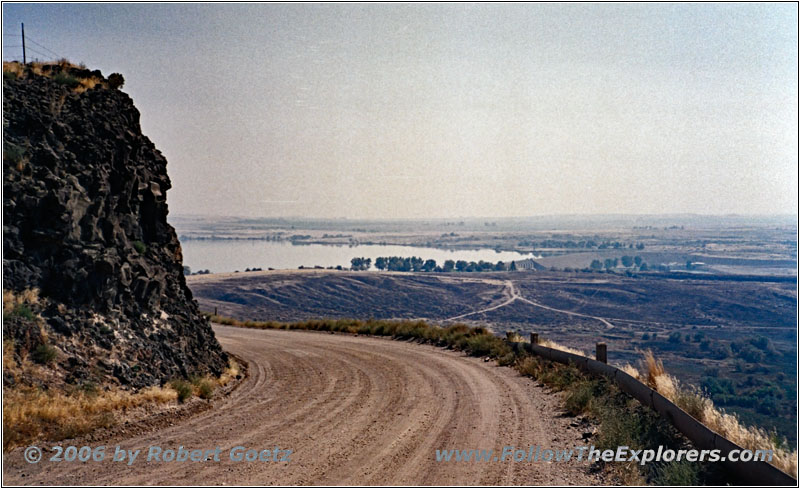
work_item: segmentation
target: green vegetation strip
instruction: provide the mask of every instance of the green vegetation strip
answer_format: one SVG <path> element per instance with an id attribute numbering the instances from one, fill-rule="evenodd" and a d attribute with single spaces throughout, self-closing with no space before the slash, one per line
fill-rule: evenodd
<path id="1" fill-rule="evenodd" d="M 634 450 L 649 449 L 662 445 L 676 450 L 689 447 L 689 442 L 669 422 L 622 391 L 613 383 L 604 378 L 594 378 L 582 372 L 573 365 L 564 365 L 530 354 L 525 343 L 509 342 L 492 334 L 484 328 L 457 324 L 444 327 L 429 324 L 423 321 L 328 319 L 286 323 L 271 321 L 242 321 L 222 316 L 206 314 L 211 321 L 219 324 L 245 328 L 320 331 L 391 337 L 400 340 L 413 340 L 466 352 L 471 355 L 494 358 L 500 366 L 511 366 L 521 373 L 564 393 L 565 408 L 570 414 L 587 416 L 598 424 L 598 432 L 588 443 L 602 449 L 615 449 L 619 446 L 627 446 Z M 602 464 L 625 484 L 682 485 L 720 485 L 732 482 L 721 464 L 693 463 L 682 461 L 651 463 L 643 466 L 632 463 L 598 464 L 598 470 Z"/>

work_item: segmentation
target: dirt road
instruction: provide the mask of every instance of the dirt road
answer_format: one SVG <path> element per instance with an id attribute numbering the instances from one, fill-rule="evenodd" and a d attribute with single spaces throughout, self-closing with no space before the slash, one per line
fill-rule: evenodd
<path id="1" fill-rule="evenodd" d="M 494 449 L 496 456 L 506 446 L 528 449 L 531 445 L 557 449 L 582 445 L 582 429 L 570 426 L 575 418 L 561 416 L 557 397 L 510 369 L 435 347 L 380 338 L 308 332 L 252 330 L 215 326 L 217 336 L 224 347 L 249 362 L 249 377 L 238 389 L 212 409 L 166 429 L 123 440 L 109 440 L 105 462 L 48 462 L 52 452 L 45 452 L 42 461 L 34 465 L 24 462 L 22 448 L 4 456 L 4 484 L 121 485 L 163 484 L 168 485 L 341 485 L 459 485 L 604 484 L 599 474 L 590 474 L 586 462 L 435 462 L 436 449 Z M 145 462 L 148 449 L 154 445 L 167 448 L 210 449 L 221 447 L 220 462 Z M 292 450 L 289 462 L 230 462 L 229 451 L 238 444 L 250 448 Z M 129 450 L 143 450 L 132 466 L 109 461 L 116 445 Z"/>
<path id="2" fill-rule="evenodd" d="M 511 280 L 506 280 L 502 282 L 486 279 L 484 283 L 502 284 L 504 300 L 500 303 L 489 307 L 445 319 L 445 321 L 452 321 L 464 318 L 470 316 L 488 312 L 507 306 L 518 300 L 540 308 L 572 316 L 593 319 L 598 321 L 605 325 L 607 329 L 613 329 L 614 325 L 606 319 L 577 312 L 553 308 L 528 299 L 524 297 L 519 293 Z"/>

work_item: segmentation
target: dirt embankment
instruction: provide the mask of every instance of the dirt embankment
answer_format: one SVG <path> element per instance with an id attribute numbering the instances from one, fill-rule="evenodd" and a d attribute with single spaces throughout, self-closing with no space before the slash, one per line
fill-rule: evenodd
<path id="1" fill-rule="evenodd" d="M 102 485 L 178 484 L 355 485 L 593 485 L 606 483 L 601 474 L 591 474 L 586 462 L 435 462 L 436 449 L 492 449 L 499 453 L 504 446 L 527 447 L 534 445 L 556 449 L 586 444 L 581 440 L 582 430 L 570 425 L 575 419 L 562 416 L 558 398 L 510 369 L 431 346 L 385 339 L 306 332 L 247 330 L 219 326 L 214 329 L 224 348 L 249 362 L 249 379 L 215 408 L 169 428 L 108 444 L 111 452 L 117 443 L 127 450 L 144 450 L 132 466 L 109 462 L 48 462 L 49 451 L 36 466 L 25 463 L 21 448 L 5 455 L 4 483 L 17 484 Z M 167 448 L 211 449 L 222 447 L 221 462 L 146 463 L 143 459 L 152 444 Z M 238 445 L 259 449 L 292 449 L 290 462 L 228 462 L 228 451 Z"/>

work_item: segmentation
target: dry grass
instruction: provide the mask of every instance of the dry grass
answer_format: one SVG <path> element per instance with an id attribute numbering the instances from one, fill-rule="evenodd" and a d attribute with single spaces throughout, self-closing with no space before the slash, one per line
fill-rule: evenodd
<path id="1" fill-rule="evenodd" d="M 134 392 L 115 389 L 101 391 L 91 384 L 61 392 L 54 388 L 45 391 L 34 387 L 3 388 L 3 449 L 7 450 L 42 439 L 54 441 L 81 435 L 98 428 L 113 425 L 120 412 L 143 406 L 182 402 L 193 396 L 209 400 L 217 387 L 227 385 L 240 375 L 239 365 L 232 360 L 225 372 L 218 378 L 207 376 L 192 378 L 190 382 L 178 379 L 163 387 L 150 387 Z M 16 364 L 8 364 L 10 368 L 17 369 Z M 4 341 L 4 348 L 10 347 Z"/>
<path id="2" fill-rule="evenodd" d="M 160 387 L 151 387 L 134 393 L 118 390 L 97 392 L 93 389 L 66 393 L 29 388 L 3 389 L 3 451 L 41 439 L 55 440 L 74 437 L 114 423 L 115 413 L 148 404 L 161 404 L 173 401 L 178 397 L 174 390 Z"/>
<path id="3" fill-rule="evenodd" d="M 587 356 L 583 351 L 562 345 L 558 343 L 554 342 L 550 340 L 540 340 L 539 345 L 550 348 L 581 356 Z"/>
<path id="4" fill-rule="evenodd" d="M 35 288 L 33 289 L 27 289 L 19 293 L 15 293 L 10 290 L 3 290 L 3 313 L 7 315 L 13 313 L 15 309 L 22 305 L 38 305 L 40 301 L 39 294 L 39 289 Z"/>
<path id="5" fill-rule="evenodd" d="M 643 354 L 642 365 L 642 371 L 645 372 L 645 376 L 642 380 L 649 386 L 657 390 L 656 379 L 661 376 L 666 375 L 662 362 L 654 357 L 652 351 L 648 350 Z"/>
<path id="6" fill-rule="evenodd" d="M 24 69 L 22 64 L 18 62 L 3 62 L 3 70 L 4 74 L 7 73 L 13 74 L 16 78 L 22 77 L 24 73 Z M 37 63 L 32 63 L 33 66 Z"/>
<path id="7" fill-rule="evenodd" d="M 4 450 L 43 439 L 56 440 L 78 436 L 89 432 L 97 428 L 111 425 L 120 413 L 136 407 L 177 402 L 178 391 L 170 386 L 147 388 L 134 392 L 118 389 L 102 390 L 93 384 L 86 384 L 82 387 L 67 386 L 55 380 L 53 367 L 46 361 L 40 361 L 41 365 L 34 364 L 30 359 L 37 360 L 37 353 L 46 353 L 47 348 L 56 351 L 49 344 L 44 322 L 37 313 L 43 301 L 37 288 L 16 293 L 8 290 L 3 290 L 3 305 L 4 317 L 16 317 L 39 327 L 42 342 L 39 346 L 42 351 L 20 349 L 10 337 L 3 340 L 3 374 L 10 374 L 18 383 L 13 387 L 3 389 L 3 444 Z M 232 359 L 228 367 L 219 378 L 199 377 L 188 383 L 190 394 L 206 399 L 210 398 L 217 386 L 228 384 L 240 375 L 240 368 Z M 30 379 L 37 379 L 50 387 L 46 390 L 30 386 Z"/>
<path id="8" fill-rule="evenodd" d="M 241 374 L 239 365 L 233 358 L 229 358 L 229 363 L 228 367 L 220 376 L 215 382 L 220 386 L 225 386 L 234 380 Z"/>
<path id="9" fill-rule="evenodd" d="M 640 374 L 638 370 L 636 368 L 629 364 L 624 364 L 623 366 L 619 367 L 622 371 L 631 376 L 637 379 L 640 378 Z"/>
<path id="10" fill-rule="evenodd" d="M 673 377 L 666 372 L 661 361 L 656 359 L 650 350 L 644 353 L 642 369 L 644 373 L 639 378 L 669 400 L 694 417 L 715 432 L 743 448 L 753 450 L 773 450 L 772 464 L 785 472 L 797 477 L 797 452 L 785 450 L 775 445 L 774 438 L 767 431 L 754 427 L 742 425 L 738 418 L 735 414 L 729 414 L 715 406 L 711 400 L 701 392 L 690 386 L 683 386 Z"/>
<path id="11" fill-rule="evenodd" d="M 84 66 L 74 64 L 64 59 L 54 62 L 33 62 L 27 64 L 27 72 L 25 66 L 20 63 L 15 61 L 9 62 L 3 62 L 3 70 L 4 74 L 8 73 L 17 78 L 23 78 L 27 76 L 45 76 L 50 78 L 54 78 L 60 73 L 65 73 L 70 69 L 74 68 L 79 69 L 85 69 Z M 77 93 L 82 93 L 100 84 L 102 86 L 108 88 L 107 82 L 95 76 L 81 78 L 76 78 L 71 90 Z M 53 65 L 59 67 L 59 71 L 52 70 Z"/>
<path id="12" fill-rule="evenodd" d="M 522 343 L 527 341 L 519 334 L 515 332 L 508 331 L 507 333 L 506 331 L 506 340 L 512 343 Z"/>
<path id="13" fill-rule="evenodd" d="M 14 357 L 15 346 L 14 345 L 14 341 L 10 339 L 3 339 L 3 351 L 2 355 L 3 359 L 3 370 L 12 373 L 18 372 L 19 366 L 17 362 Z"/>

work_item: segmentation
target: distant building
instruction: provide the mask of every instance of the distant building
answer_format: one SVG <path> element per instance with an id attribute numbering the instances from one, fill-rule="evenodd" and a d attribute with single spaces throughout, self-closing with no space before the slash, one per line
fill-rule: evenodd
<path id="1" fill-rule="evenodd" d="M 546 268 L 534 260 L 532 259 L 527 259 L 523 260 L 515 260 L 514 262 L 517 270 L 546 270 Z"/>

